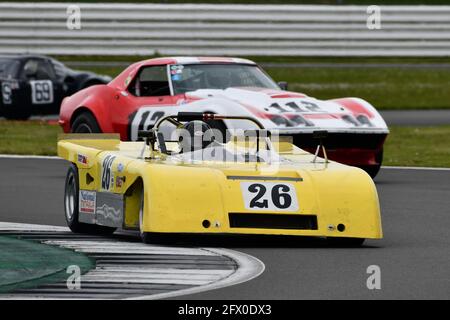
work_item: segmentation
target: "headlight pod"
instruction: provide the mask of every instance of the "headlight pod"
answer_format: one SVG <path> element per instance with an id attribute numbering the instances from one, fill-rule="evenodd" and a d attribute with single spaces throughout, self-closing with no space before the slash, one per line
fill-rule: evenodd
<path id="1" fill-rule="evenodd" d="M 372 127 L 374 126 L 371 122 L 366 115 L 361 114 L 355 117 L 351 115 L 343 115 L 342 118 L 345 122 L 352 124 L 357 127 L 361 126 L 365 126 Z"/>
<path id="2" fill-rule="evenodd" d="M 361 125 L 357 119 L 351 115 L 344 115 L 342 116 L 342 120 L 344 120 L 344 121 L 357 127 Z"/>
<path id="3" fill-rule="evenodd" d="M 371 122 L 366 115 L 360 114 L 362 115 L 359 115 L 355 118 L 363 125 L 365 125 L 371 127 L 375 126 L 371 123 Z"/>
<path id="4" fill-rule="evenodd" d="M 302 125 L 307 126 L 314 126 L 314 124 L 310 121 L 306 119 L 300 115 L 295 115 L 291 117 L 290 116 L 290 120 L 295 123 L 296 126 Z"/>
<path id="5" fill-rule="evenodd" d="M 283 116 L 274 114 L 269 116 L 270 120 L 278 126 L 291 127 L 295 126 L 295 123 L 289 119 Z"/>
<path id="6" fill-rule="evenodd" d="M 270 119 L 270 120 L 278 126 L 290 127 L 305 126 L 314 126 L 314 123 L 304 118 L 303 116 L 295 114 L 282 115 L 278 114 L 266 114 L 266 118 Z"/>

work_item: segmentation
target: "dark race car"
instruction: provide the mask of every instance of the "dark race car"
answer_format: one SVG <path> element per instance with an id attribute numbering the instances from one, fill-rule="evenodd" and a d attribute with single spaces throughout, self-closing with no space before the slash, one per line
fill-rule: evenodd
<path id="1" fill-rule="evenodd" d="M 0 106 L 0 115 L 9 119 L 27 119 L 33 114 L 57 114 L 64 97 L 69 96 L 82 89 L 97 84 L 107 84 L 111 79 L 110 77 L 98 75 L 90 72 L 72 70 L 53 58 L 43 56 L 27 55 L 19 55 L 17 56 L 0 56 L 0 87 L 1 91 Z"/>

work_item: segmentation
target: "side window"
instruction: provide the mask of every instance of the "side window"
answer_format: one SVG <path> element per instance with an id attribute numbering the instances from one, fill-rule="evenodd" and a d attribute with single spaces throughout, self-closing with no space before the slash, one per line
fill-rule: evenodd
<path id="1" fill-rule="evenodd" d="M 144 97 L 157 96 L 165 96 L 170 95 L 170 89 L 168 80 L 167 75 L 167 68 L 164 64 L 164 66 L 152 66 L 143 68 L 133 82 L 130 84 L 129 89 L 130 93 L 136 96 Z"/>
<path id="2" fill-rule="evenodd" d="M 17 78 L 17 75 L 20 64 L 19 61 L 15 60 L 0 60 L 0 78 L 7 79 L 13 79 Z"/>
<path id="3" fill-rule="evenodd" d="M 37 59 L 30 59 L 24 64 L 22 72 L 22 77 L 31 80 L 49 80 L 55 78 L 54 71 L 51 65 L 47 62 L 43 60 Z"/>

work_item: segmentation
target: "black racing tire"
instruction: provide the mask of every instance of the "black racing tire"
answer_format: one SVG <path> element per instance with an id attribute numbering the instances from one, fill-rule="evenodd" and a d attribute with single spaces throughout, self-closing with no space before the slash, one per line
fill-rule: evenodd
<path id="1" fill-rule="evenodd" d="M 92 114 L 88 112 L 84 112 L 82 113 L 76 117 L 72 124 L 71 128 L 71 132 L 74 133 L 102 133 L 102 131 L 96 120 Z"/>
<path id="2" fill-rule="evenodd" d="M 383 151 L 383 147 L 376 155 L 375 158 L 377 163 L 378 163 L 377 165 L 365 167 L 363 168 L 371 177 L 373 179 L 376 177 L 380 170 L 382 165 L 384 149 Z"/>
<path id="3" fill-rule="evenodd" d="M 335 237 L 327 237 L 327 242 L 330 246 L 335 247 L 358 247 L 362 246 L 365 240 L 364 238 L 355 238 Z"/>
<path id="4" fill-rule="evenodd" d="M 117 229 L 115 228 L 83 223 L 79 222 L 79 179 L 78 170 L 75 164 L 71 163 L 71 164 L 68 170 L 65 182 L 64 207 L 66 221 L 68 226 L 72 232 L 76 233 L 91 234 L 99 234 L 104 235 L 111 234 Z"/>

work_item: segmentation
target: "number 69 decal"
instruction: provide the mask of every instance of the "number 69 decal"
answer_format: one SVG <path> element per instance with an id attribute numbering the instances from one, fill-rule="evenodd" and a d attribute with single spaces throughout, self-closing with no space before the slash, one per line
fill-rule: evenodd
<path id="1" fill-rule="evenodd" d="M 281 211 L 297 211 L 299 208 L 295 187 L 291 184 L 287 183 L 251 182 L 241 182 L 241 189 L 246 209 L 250 210 Z"/>
<path id="2" fill-rule="evenodd" d="M 48 104 L 53 103 L 54 98 L 53 95 L 53 84 L 51 80 L 31 80 L 30 83 L 32 91 L 32 104 Z"/>

